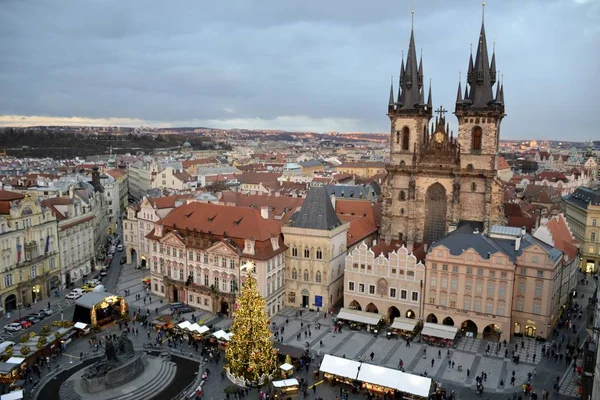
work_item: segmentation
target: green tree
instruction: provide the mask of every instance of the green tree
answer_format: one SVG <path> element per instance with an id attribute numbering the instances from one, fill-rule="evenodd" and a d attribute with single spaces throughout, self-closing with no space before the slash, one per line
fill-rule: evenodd
<path id="1" fill-rule="evenodd" d="M 265 310 L 266 304 L 264 299 L 259 293 L 255 279 L 250 274 L 242 285 L 241 295 L 238 300 L 239 307 L 236 312 L 231 329 L 233 335 L 226 349 L 226 357 L 230 373 L 238 377 L 242 377 L 253 382 L 258 381 L 263 374 L 270 375 L 277 369 L 277 351 L 273 349 L 271 338 L 272 334 L 269 328 L 269 319 Z"/>

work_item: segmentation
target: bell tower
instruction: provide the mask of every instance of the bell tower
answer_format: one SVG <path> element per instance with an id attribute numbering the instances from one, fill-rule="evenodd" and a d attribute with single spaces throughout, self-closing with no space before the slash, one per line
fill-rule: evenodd
<path id="1" fill-rule="evenodd" d="M 482 3 L 482 21 L 475 61 L 471 52 L 467 72 L 467 81 L 463 98 L 461 88 L 461 83 L 459 81 L 455 112 L 459 125 L 458 139 L 461 149 L 461 168 L 471 170 L 496 170 L 496 155 L 498 151 L 500 127 L 501 121 L 505 115 L 503 85 L 497 80 L 495 48 L 490 63 L 488 53 L 484 21 L 484 15 L 485 3 Z M 496 85 L 496 93 L 494 96 L 494 85 Z"/>
<path id="2" fill-rule="evenodd" d="M 402 56 L 400 72 L 398 95 L 394 98 L 393 82 L 391 85 L 388 106 L 388 113 L 391 123 L 391 138 L 390 142 L 391 164 L 396 166 L 403 165 L 411 166 L 413 162 L 413 156 L 420 146 L 423 138 L 424 133 L 432 116 L 432 101 L 430 84 L 427 102 L 425 102 L 424 88 L 423 61 L 421 56 L 418 64 L 414 35 L 414 30 L 411 26 L 410 38 L 406 64 Z M 414 21 L 414 9 L 411 15 Z"/>

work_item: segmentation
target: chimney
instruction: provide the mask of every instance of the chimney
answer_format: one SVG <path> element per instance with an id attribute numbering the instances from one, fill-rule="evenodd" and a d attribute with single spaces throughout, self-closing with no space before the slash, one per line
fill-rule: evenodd
<path id="1" fill-rule="evenodd" d="M 261 206 L 261 210 L 260 208 L 261 213 L 261 217 L 264 219 L 269 219 L 269 207 L 267 206 Z"/>
<path id="2" fill-rule="evenodd" d="M 374 246 L 372 247 L 376 246 L 377 242 L 376 238 L 375 240 L 374 238 L 372 246 Z"/>
<path id="3" fill-rule="evenodd" d="M 521 231 L 521 236 L 524 236 L 526 233 L 526 227 L 524 226 L 522 226 Z"/>

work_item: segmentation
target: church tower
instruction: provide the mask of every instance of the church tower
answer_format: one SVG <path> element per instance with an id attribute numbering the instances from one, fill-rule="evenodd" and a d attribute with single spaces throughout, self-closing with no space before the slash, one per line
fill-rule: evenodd
<path id="1" fill-rule="evenodd" d="M 433 113 L 431 85 L 425 102 L 423 59 L 417 60 L 414 33 L 412 27 L 407 58 L 401 62 L 399 89 L 395 98 L 393 85 L 390 89 L 387 114 L 391 120 L 390 163 L 385 167 L 388 174 L 383 190 L 382 223 L 380 229 L 380 237 L 386 241 L 397 239 L 413 244 L 424 243 L 429 245 L 442 237 L 465 221 L 484 230 L 491 224 L 501 223 L 501 186 L 496 177 L 496 156 L 498 148 L 500 122 L 504 116 L 503 87 L 497 84 L 495 97 L 493 87 L 496 82 L 495 54 L 489 61 L 483 22 L 475 62 L 470 58 L 466 89 L 464 97 L 459 83 L 455 113 L 459 123 L 459 131 L 456 137 L 450 130 L 445 115 L 447 111 L 440 107 L 436 111 L 435 123 L 430 125 Z"/>

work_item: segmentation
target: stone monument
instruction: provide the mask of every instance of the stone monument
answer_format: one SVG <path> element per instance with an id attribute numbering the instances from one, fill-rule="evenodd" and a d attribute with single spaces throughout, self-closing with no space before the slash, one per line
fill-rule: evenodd
<path id="1" fill-rule="evenodd" d="M 83 388 L 89 393 L 93 393 L 110 388 L 116 387 L 131 381 L 141 374 L 145 368 L 145 353 L 135 353 L 132 342 L 123 332 L 119 338 L 107 338 L 105 349 L 105 356 L 85 370 L 81 377 Z"/>

